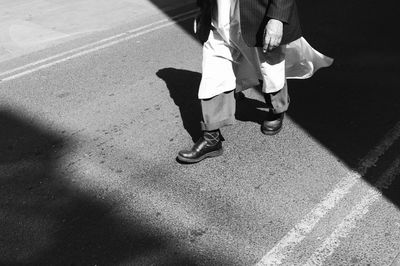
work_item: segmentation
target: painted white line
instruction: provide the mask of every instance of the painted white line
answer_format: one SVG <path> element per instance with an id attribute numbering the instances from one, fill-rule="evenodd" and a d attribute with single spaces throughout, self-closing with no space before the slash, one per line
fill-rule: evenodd
<path id="1" fill-rule="evenodd" d="M 353 186 L 360 181 L 363 175 L 365 175 L 369 168 L 375 165 L 379 159 L 400 136 L 400 122 L 398 122 L 390 132 L 383 138 L 381 142 L 362 159 L 357 170 L 352 172 L 343 178 L 325 198 L 318 204 L 275 245 L 256 265 L 258 266 L 269 265 L 278 265 L 282 264 L 284 259 L 288 257 L 293 251 L 296 246 L 300 244 L 307 234 L 311 232 L 316 225 L 331 209 L 335 207 L 338 202 L 347 195 Z"/>
<path id="2" fill-rule="evenodd" d="M 391 266 L 399 266 L 400 264 L 400 252 L 393 260 L 390 265 Z"/>
<path id="3" fill-rule="evenodd" d="M 311 256 L 304 265 L 306 266 L 319 265 L 323 265 L 327 258 L 333 254 L 335 250 L 340 244 L 342 239 L 346 238 L 356 226 L 357 222 L 361 220 L 369 211 L 369 207 L 376 201 L 382 197 L 380 190 L 388 187 L 392 183 L 396 176 L 396 175 L 400 173 L 400 159 L 396 159 L 389 168 L 385 172 L 378 181 L 375 186 L 377 188 L 370 188 L 362 199 L 336 228 L 333 232 Z"/>
<path id="4" fill-rule="evenodd" d="M 0 77 L 5 76 L 4 78 L 0 78 L 0 82 L 12 80 L 55 65 L 72 59 L 78 57 L 109 47 L 142 35 L 177 23 L 192 18 L 198 9 L 194 9 L 167 19 L 160 20 L 135 29 L 100 40 L 83 46 L 60 53 L 13 69 L 0 73 Z M 61 58 L 63 59 L 56 60 L 56 59 Z"/>

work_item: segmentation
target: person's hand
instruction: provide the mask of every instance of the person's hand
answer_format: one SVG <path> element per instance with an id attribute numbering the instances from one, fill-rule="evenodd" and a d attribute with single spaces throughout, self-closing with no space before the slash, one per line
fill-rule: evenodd
<path id="1" fill-rule="evenodd" d="M 263 52 L 265 53 L 272 50 L 280 45 L 282 39 L 283 31 L 283 24 L 281 21 L 274 19 L 270 19 L 267 24 L 265 28 L 264 35 Z"/>

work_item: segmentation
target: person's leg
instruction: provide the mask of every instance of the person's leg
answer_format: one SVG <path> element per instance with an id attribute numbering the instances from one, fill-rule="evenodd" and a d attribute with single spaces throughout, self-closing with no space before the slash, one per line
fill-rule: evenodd
<path id="1" fill-rule="evenodd" d="M 289 107 L 290 101 L 289 95 L 288 92 L 288 87 L 286 82 L 284 86 L 281 90 L 280 90 L 276 92 L 265 94 L 266 98 L 269 98 L 269 101 L 271 105 L 271 109 L 270 109 L 272 113 L 277 114 L 283 113 L 287 111 Z"/>
<path id="2" fill-rule="evenodd" d="M 268 93 L 264 93 L 265 102 L 266 102 L 268 109 L 267 115 L 265 119 L 262 124 L 261 129 L 264 134 L 269 135 L 273 135 L 278 133 L 282 129 L 284 114 L 288 109 L 290 101 L 288 93 L 288 87 L 286 81 L 284 87 L 280 90 L 276 92 Z"/>
<path id="3" fill-rule="evenodd" d="M 202 99 L 201 102 L 203 117 L 202 125 L 203 135 L 194 145 L 190 150 L 183 150 L 178 153 L 178 160 L 187 163 L 195 163 L 209 157 L 215 157 L 223 154 L 222 145 L 222 141 L 224 140 L 220 132 L 220 128 L 225 126 L 232 125 L 235 121 L 234 115 L 236 106 L 235 107 L 234 91 L 229 91 L 231 92 L 222 93 L 210 99 Z"/>
<path id="4" fill-rule="evenodd" d="M 220 128 L 228 125 L 232 125 L 235 121 L 235 109 L 236 107 L 234 95 L 234 90 L 228 92 L 222 93 L 212 98 L 208 99 L 202 99 L 201 104 L 203 117 L 202 126 L 201 124 L 202 130 L 207 131 L 216 130 Z"/>
<path id="5" fill-rule="evenodd" d="M 285 53 L 286 51 L 285 46 L 280 46 L 267 53 L 263 53 L 261 48 L 256 48 L 256 52 L 258 56 L 261 74 L 263 83 L 262 90 L 268 109 L 265 119 L 262 124 L 261 129 L 262 133 L 269 135 L 277 134 L 281 130 L 283 122 L 284 114 L 287 110 L 289 106 L 289 99 L 285 73 Z"/>
<path id="6" fill-rule="evenodd" d="M 202 79 L 200 84 L 198 96 L 201 101 L 203 120 L 202 124 L 203 136 L 195 143 L 191 149 L 179 151 L 177 160 L 187 163 L 196 163 L 208 157 L 214 157 L 222 154 L 222 143 L 223 139 L 219 129 L 224 126 L 232 124 L 234 120 L 235 107 L 234 90 L 236 86 L 236 80 L 232 65 L 231 47 L 224 41 L 217 31 L 211 31 L 208 40 L 203 46 Z"/>

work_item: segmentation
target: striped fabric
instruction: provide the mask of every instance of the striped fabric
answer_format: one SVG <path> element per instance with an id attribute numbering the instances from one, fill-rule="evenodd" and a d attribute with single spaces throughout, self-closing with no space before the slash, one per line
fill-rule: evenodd
<path id="1" fill-rule="evenodd" d="M 283 36 L 281 44 L 286 44 L 299 38 L 302 34 L 295 0 L 240 0 L 241 24 L 242 34 L 244 39 L 249 46 L 262 46 L 265 26 L 270 18 L 277 19 L 284 22 Z"/>
<path id="2" fill-rule="evenodd" d="M 240 4 L 240 13 L 242 35 L 248 46 L 253 47 L 255 46 L 262 47 L 265 26 L 270 18 L 277 19 L 284 22 L 284 30 L 281 44 L 287 44 L 301 37 L 302 34 L 295 0 L 239 0 Z M 201 7 L 202 10 L 209 10 L 207 6 L 213 5 L 216 2 L 213 0 L 197 0 L 197 4 Z"/>

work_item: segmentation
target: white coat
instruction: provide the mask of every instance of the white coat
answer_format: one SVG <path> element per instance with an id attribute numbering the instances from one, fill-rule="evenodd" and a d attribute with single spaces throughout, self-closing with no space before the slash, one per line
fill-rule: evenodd
<path id="1" fill-rule="evenodd" d="M 282 89 L 287 79 L 305 79 L 311 77 L 319 68 L 329 66 L 333 63 L 333 59 L 322 54 L 317 51 L 302 37 L 288 44 L 275 48 L 272 52 L 263 53 L 262 48 L 258 47 L 248 47 L 242 37 L 240 26 L 240 15 L 239 4 L 237 0 L 217 0 L 217 7 L 214 11 L 212 21 L 213 30 L 210 31 L 209 37 L 203 46 L 202 78 L 198 95 L 199 99 L 206 99 L 211 98 L 221 93 L 235 89 L 239 91 L 259 85 L 259 80 L 263 81 L 263 92 L 266 93 L 276 92 Z"/>

